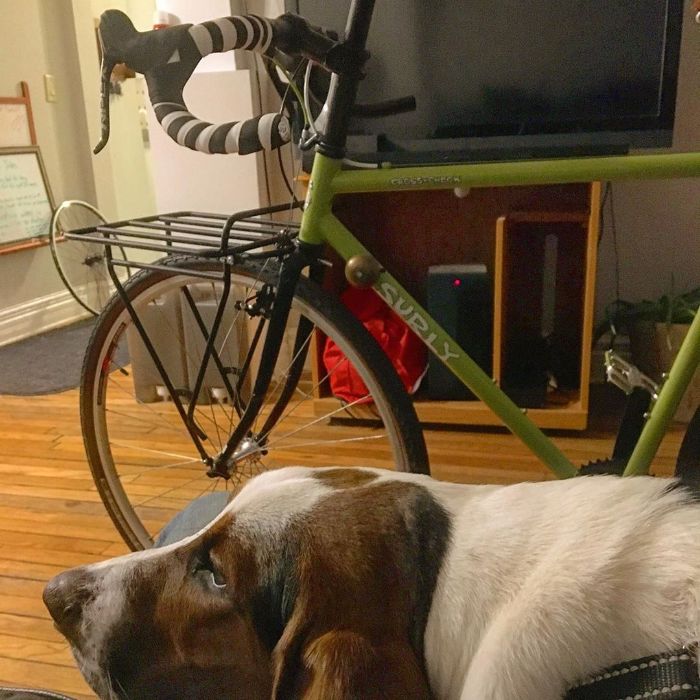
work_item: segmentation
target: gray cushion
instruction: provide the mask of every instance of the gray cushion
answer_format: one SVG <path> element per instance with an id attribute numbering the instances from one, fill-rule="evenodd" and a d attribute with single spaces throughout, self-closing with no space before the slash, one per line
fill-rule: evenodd
<path id="1" fill-rule="evenodd" d="M 223 491 L 208 494 L 192 501 L 186 508 L 175 516 L 163 529 L 158 536 L 155 542 L 156 547 L 164 546 L 181 540 L 196 533 L 212 521 L 227 505 L 231 497 L 231 493 Z"/>
<path id="2" fill-rule="evenodd" d="M 19 688 L 5 687 L 0 687 L 0 700 L 73 700 L 64 695 L 42 690 L 36 690 Z"/>

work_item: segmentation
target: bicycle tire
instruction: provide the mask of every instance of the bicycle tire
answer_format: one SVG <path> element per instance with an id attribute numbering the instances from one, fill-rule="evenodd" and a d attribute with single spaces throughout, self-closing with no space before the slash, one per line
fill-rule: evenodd
<path id="1" fill-rule="evenodd" d="M 130 318 L 123 300 L 115 294 L 98 319 L 86 351 L 81 380 L 80 408 L 84 443 L 95 485 L 109 514 L 126 543 L 134 550 L 150 547 L 159 529 L 191 500 L 198 489 L 186 482 L 195 461 L 185 449 L 188 438 L 177 444 L 168 415 L 167 425 L 160 420 L 170 409 L 169 401 L 142 405 L 121 395 L 132 382 L 137 368 L 132 359 L 115 361 L 116 348 L 129 333 Z M 307 279 L 300 280 L 292 307 L 312 320 L 316 329 L 331 337 L 351 360 L 366 383 L 385 434 L 371 420 L 368 428 L 366 421 L 325 421 L 312 412 L 308 425 L 271 439 L 258 456 L 261 469 L 319 460 L 313 446 L 326 443 L 312 436 L 322 430 L 338 441 L 329 446 L 327 464 L 392 467 L 398 470 L 429 473 L 427 450 L 413 405 L 389 360 L 372 337 L 338 300 Z M 164 262 L 178 272 L 143 270 L 132 277 L 124 288 L 135 309 L 167 308 L 167 291 L 177 290 L 175 297 L 183 297 L 185 284 L 190 292 L 211 283 L 187 276 L 189 271 L 221 270 L 220 264 L 186 257 L 174 257 Z M 237 284 L 245 292 L 276 282 L 278 271 L 276 260 L 235 266 L 232 270 L 234 297 Z M 166 441 L 167 450 L 154 441 L 147 447 L 127 436 L 129 428 L 143 434 L 145 417 L 150 414 L 143 406 L 155 406 L 158 427 L 149 438 Z M 208 412 L 224 411 L 227 404 L 211 402 L 206 412 L 197 404 L 198 423 L 210 422 Z M 354 416 L 358 407 L 330 401 L 339 408 L 323 418 Z M 372 440 L 373 450 L 357 458 L 354 440 Z M 304 398 L 280 420 L 277 430 L 300 418 L 291 415 Z M 332 369 L 305 392 L 307 396 L 323 387 Z M 231 329 L 227 327 L 220 353 L 229 352 Z M 303 428 L 312 431 L 311 444 L 297 437 Z M 164 492 L 154 500 L 148 496 L 159 487 L 162 479 Z M 156 452 L 162 449 L 164 464 L 149 464 L 150 457 L 158 463 Z M 275 438 L 284 454 L 271 457 Z M 137 461 L 143 461 L 145 478 L 135 472 Z M 170 482 L 162 471 L 166 467 L 176 474 Z M 242 471 L 236 475 L 239 482 L 252 475 Z M 131 418 L 122 416 L 125 406 L 135 413 Z M 212 427 L 208 438 L 216 448 Z M 110 391 L 116 408 L 109 408 Z M 203 464 L 196 464 L 206 480 Z M 182 421 L 178 429 L 186 434 Z M 133 375 L 131 381 L 124 373 Z"/>
<path id="2" fill-rule="evenodd" d="M 114 286 L 108 272 L 105 260 L 105 249 L 103 244 L 86 242 L 64 238 L 64 234 L 68 231 L 105 224 L 106 220 L 96 208 L 88 203 L 78 200 L 66 200 L 59 205 L 53 214 L 50 229 L 49 246 L 56 270 L 67 290 L 79 305 L 96 317 L 104 307 L 114 291 Z M 124 251 L 118 246 L 114 246 L 119 256 L 125 260 Z M 123 277 L 129 276 L 128 267 L 121 269 Z"/>

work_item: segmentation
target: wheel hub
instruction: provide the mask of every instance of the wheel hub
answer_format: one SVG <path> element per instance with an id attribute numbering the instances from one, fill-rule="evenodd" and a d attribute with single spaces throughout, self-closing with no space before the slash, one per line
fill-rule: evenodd
<path id="1" fill-rule="evenodd" d="M 88 256 L 84 259 L 83 264 L 89 267 L 91 267 L 96 264 L 100 263 L 103 259 L 104 256 L 100 255 L 91 255 L 93 256 Z"/>
<path id="2" fill-rule="evenodd" d="M 243 439 L 234 453 L 224 461 L 220 455 L 215 459 L 212 468 L 208 471 L 208 475 L 212 477 L 221 477 L 229 479 L 233 473 L 241 467 L 260 463 L 260 456 L 266 453 L 262 443 L 250 436 Z"/>
<path id="3" fill-rule="evenodd" d="M 230 459 L 231 466 L 237 466 L 243 464 L 248 464 L 254 462 L 258 462 L 259 458 L 262 453 L 262 444 L 252 437 L 247 437 L 240 443 L 239 447 L 234 453 Z"/>

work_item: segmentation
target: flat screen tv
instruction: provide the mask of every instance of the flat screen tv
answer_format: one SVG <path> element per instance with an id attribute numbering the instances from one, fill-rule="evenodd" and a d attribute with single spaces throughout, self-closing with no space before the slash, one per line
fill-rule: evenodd
<path id="1" fill-rule="evenodd" d="M 355 154 L 398 162 L 418 159 L 439 161 L 627 152 L 630 148 L 650 148 L 671 146 L 673 129 L 684 0 L 431 0 L 377 0 L 368 46 L 372 56 L 358 96 L 362 103 L 415 94 L 417 111 L 375 120 L 355 120 L 348 149 Z M 286 0 L 288 10 L 302 14 L 315 24 L 340 30 L 344 28 L 350 0 Z"/>

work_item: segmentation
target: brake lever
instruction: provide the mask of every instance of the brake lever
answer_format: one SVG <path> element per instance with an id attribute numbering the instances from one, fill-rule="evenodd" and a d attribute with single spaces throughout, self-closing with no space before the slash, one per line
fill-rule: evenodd
<path id="1" fill-rule="evenodd" d="M 116 56 L 119 52 L 117 47 L 123 47 L 137 32 L 130 19 L 120 11 L 114 10 L 108 10 L 102 14 L 98 28 L 98 36 L 102 56 L 100 85 L 101 89 L 100 107 L 101 115 L 101 140 L 94 149 L 94 154 L 98 154 L 107 144 L 110 133 L 110 85 L 112 72 L 115 66 L 122 61 Z M 108 30 L 108 39 L 103 33 L 103 29 Z"/>
<path id="2" fill-rule="evenodd" d="M 112 71 L 118 62 L 107 57 L 103 49 L 103 54 L 101 68 L 101 94 L 100 101 L 101 123 L 101 138 L 98 144 L 94 147 L 93 153 L 96 155 L 101 152 L 107 144 L 110 134 L 110 87 Z"/>

